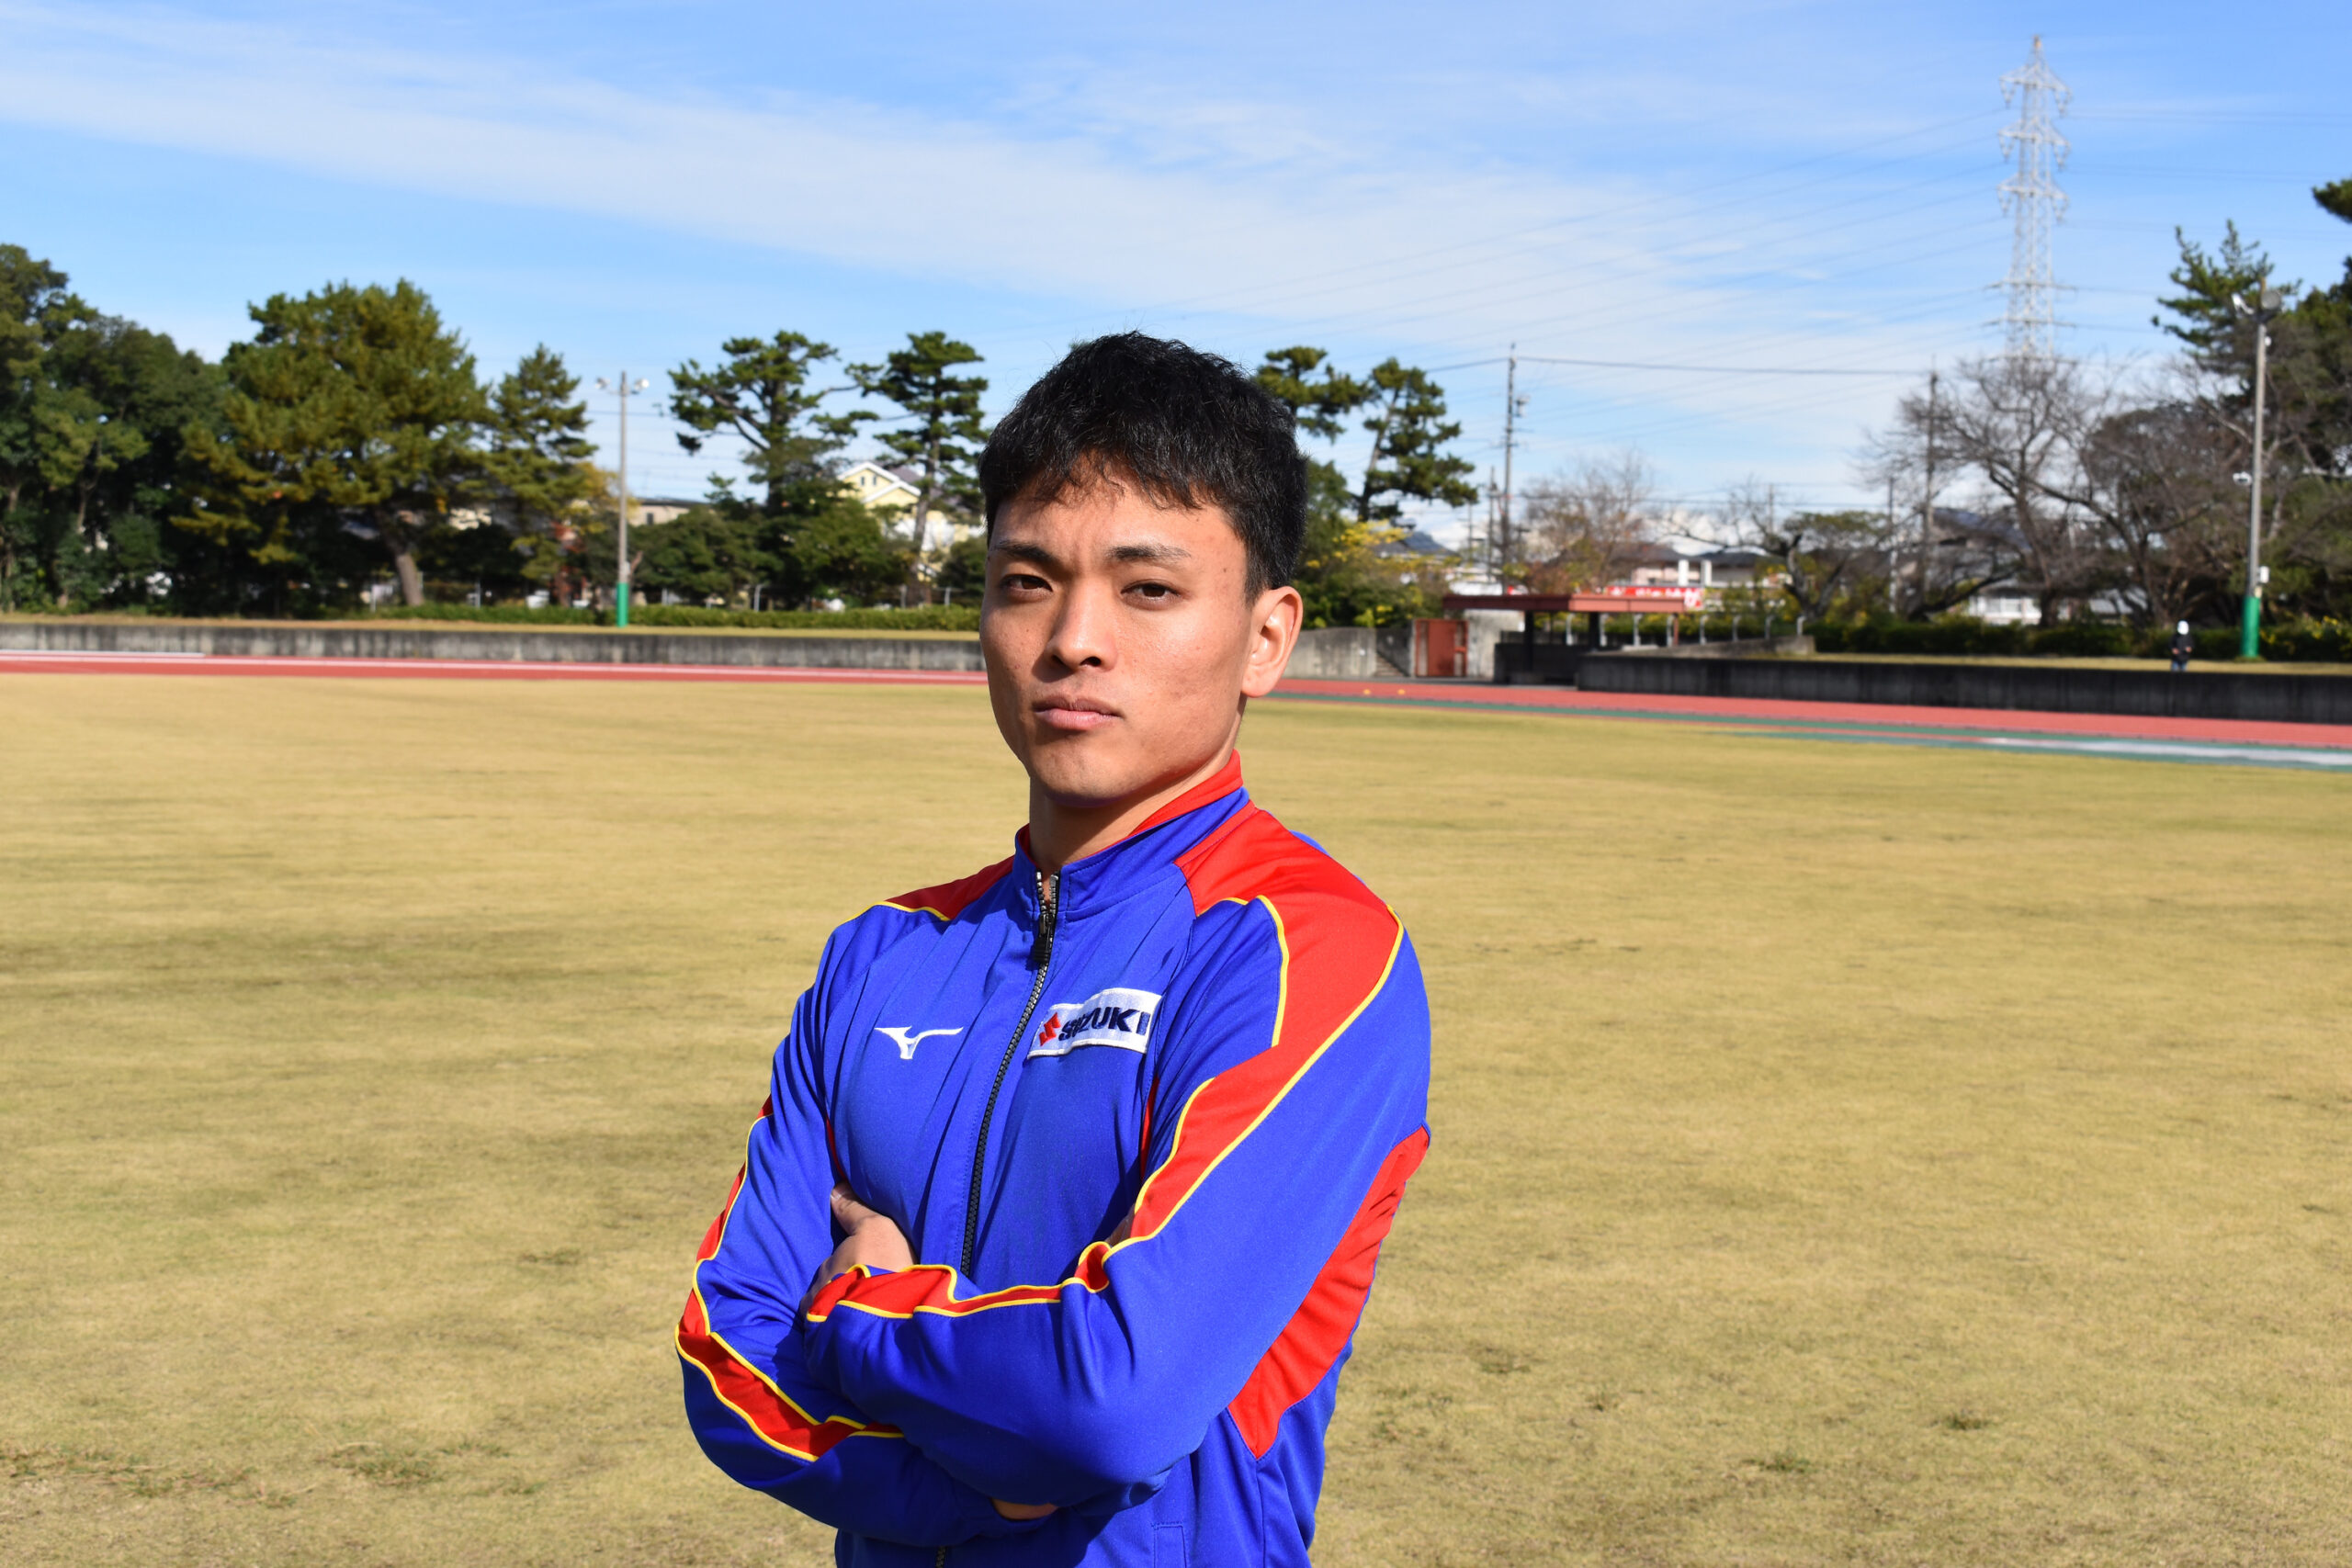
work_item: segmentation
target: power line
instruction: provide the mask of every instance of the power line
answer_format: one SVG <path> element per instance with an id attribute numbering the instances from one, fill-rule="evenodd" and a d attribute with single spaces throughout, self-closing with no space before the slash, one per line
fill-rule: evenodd
<path id="1" fill-rule="evenodd" d="M 1988 111 L 1979 110 L 1868 143 L 1838 148 L 1748 175 L 1713 182 L 1685 192 L 1656 195 L 1595 211 L 1573 214 L 1487 237 L 1279 279 L 1221 295 L 1202 295 L 1152 306 L 1153 313 L 1177 320 L 1208 308 L 1228 312 L 1244 310 L 1250 297 L 1328 286 L 1335 281 L 1444 256 L 1509 245 L 1574 225 L 1601 222 L 1691 199 L 1734 186 L 1753 187 L 1758 182 L 1848 156 L 1864 149 L 1942 131 L 1982 119 Z M 1838 170 L 1757 195 L 1777 198 L 1836 179 L 1915 162 L 1976 144 L 1973 138 L 1865 163 L 1859 170 Z M 1377 279 L 1390 285 L 1489 258 L 1477 254 L 1458 262 Z M 1668 213 L 1636 227 L 1648 228 L 1672 220 L 1679 213 Z M 1828 210 L 1857 198 L 1849 198 L 1816 210 Z"/>
<path id="2" fill-rule="evenodd" d="M 1639 371 L 1695 373 L 1715 375 L 1756 375 L 1883 378 L 1916 376 L 1917 367 L 1895 368 L 1850 368 L 1681 365 L 1521 355 L 1521 362 Z"/>

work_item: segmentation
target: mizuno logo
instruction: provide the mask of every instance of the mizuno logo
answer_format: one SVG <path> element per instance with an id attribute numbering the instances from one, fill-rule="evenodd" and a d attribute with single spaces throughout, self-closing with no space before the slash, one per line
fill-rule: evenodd
<path id="1" fill-rule="evenodd" d="M 936 1036 L 952 1036 L 963 1032 L 960 1028 L 936 1029 L 917 1031 L 904 1028 L 879 1026 L 875 1031 L 888 1036 L 897 1045 L 902 1060 L 912 1060 L 917 1047 L 923 1040 Z"/>
<path id="2" fill-rule="evenodd" d="M 1045 1017 L 1033 1038 L 1029 1056 L 1061 1056 L 1080 1046 L 1109 1045 L 1143 1054 L 1162 998 L 1159 995 L 1115 987 L 1102 990 L 1083 1001 L 1057 1004 Z"/>

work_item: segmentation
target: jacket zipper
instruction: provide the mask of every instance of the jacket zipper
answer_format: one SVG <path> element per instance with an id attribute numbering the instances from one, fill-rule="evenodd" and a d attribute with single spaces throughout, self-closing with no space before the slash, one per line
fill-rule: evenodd
<path id="1" fill-rule="evenodd" d="M 976 1264 L 978 1211 L 982 1195 L 986 1148 L 996 1102 L 1015 1054 L 1026 1035 L 1028 1025 L 1043 995 L 1057 923 L 1058 874 L 1037 873 L 1040 910 L 1039 931 L 1034 952 L 1037 971 L 1023 1013 L 1001 1059 L 986 1101 L 972 1165 L 959 1269 L 968 1280 Z"/>
<path id="2" fill-rule="evenodd" d="M 978 1211 L 982 1195 L 987 1143 L 995 1107 L 1013 1057 L 1026 1035 L 1029 1023 L 1044 992 L 1057 924 L 1058 874 L 1037 873 L 1040 912 L 1038 937 L 1033 952 L 1037 970 L 1024 1009 L 1001 1056 L 984 1107 L 970 1177 L 959 1271 L 969 1280 L 976 1263 Z M 950 1549 L 944 1545 L 937 1551 L 935 1568 L 944 1568 Z"/>

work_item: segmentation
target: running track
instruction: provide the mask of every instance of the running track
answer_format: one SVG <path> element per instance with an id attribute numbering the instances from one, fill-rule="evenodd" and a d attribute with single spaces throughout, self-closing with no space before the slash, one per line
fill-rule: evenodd
<path id="1" fill-rule="evenodd" d="M 1301 681 L 1284 682 L 1278 699 L 1486 711 L 1503 709 L 1562 716 L 1726 727 L 1744 733 L 1840 741 L 2314 770 L 2352 775 L 2352 727 L 2099 715 L 1585 693 L 1567 688 L 1404 682 Z M 0 674 L 105 674 L 923 685 L 978 685 L 982 675 L 958 672 L 468 660 L 21 653 L 0 653 Z"/>

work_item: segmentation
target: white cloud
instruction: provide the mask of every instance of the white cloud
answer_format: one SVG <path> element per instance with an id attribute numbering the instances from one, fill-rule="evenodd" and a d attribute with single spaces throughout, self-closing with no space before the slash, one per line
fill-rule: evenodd
<path id="1" fill-rule="evenodd" d="M 1388 286 L 1357 264 L 1421 241 L 1567 216 L 1589 201 L 1555 181 L 1511 172 L 1400 171 L 1366 158 L 1298 113 L 1234 101 L 1125 99 L 1114 118 L 1100 92 L 1076 134 L 1014 137 L 983 124 L 935 119 L 851 101 L 778 96 L 757 108 L 685 97 L 654 97 L 523 65 L 337 43 L 163 11 L 125 17 L 22 5 L 0 7 L 0 118 L 110 139 L 237 157 L 412 190 L 596 213 L 915 276 L 944 276 L 1115 310 L 1261 292 L 1270 276 L 1336 272 L 1317 300 L 1324 310 L 1379 310 Z M 1114 159 L 1100 144 L 1154 142 L 1160 157 Z M 1447 313 L 1464 327 L 1485 314 L 1474 295 Z"/>
<path id="2" fill-rule="evenodd" d="M 1441 61 L 1418 73 L 1394 125 L 1339 114 L 1330 97 L 1079 60 L 1031 61 L 982 117 L 804 92 L 723 99 L 690 87 L 626 88 L 527 59 L 373 44 L 313 28 L 240 24 L 164 8 L 129 12 L 0 1 L 0 119 L 450 197 L 573 211 L 804 255 L 897 278 L 955 282 L 1047 301 L 1060 319 L 1031 346 L 1047 354 L 1074 331 L 1127 322 L 1247 340 L 1371 344 L 1437 363 L 1521 349 L 1611 359 L 1880 363 L 1922 358 L 1931 327 L 1886 324 L 1846 293 L 1838 320 L 1821 320 L 1798 278 L 1852 275 L 1860 236 L 1917 249 L 1921 236 L 1850 182 L 1813 189 L 1831 170 L 1791 177 L 1791 195 L 1728 179 L 1640 184 L 1607 153 L 1581 145 L 1579 126 L 1664 122 L 1720 127 L 1753 154 L 1758 128 L 1789 125 L 1789 94 L 1728 77 L 1702 87 L 1653 67 L 1486 69 Z M 1636 427 L 1622 437 L 1587 423 L 1558 427 L 1562 441 L 1634 438 L 1695 420 L 1841 444 L 1879 390 L 1680 378 L 1635 384 Z"/>

